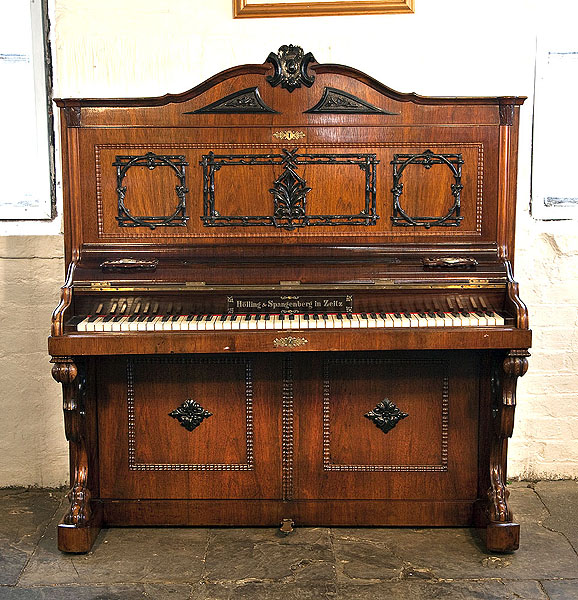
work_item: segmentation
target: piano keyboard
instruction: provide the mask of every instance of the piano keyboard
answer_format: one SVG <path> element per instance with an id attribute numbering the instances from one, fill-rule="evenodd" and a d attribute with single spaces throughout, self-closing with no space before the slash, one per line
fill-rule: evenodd
<path id="1" fill-rule="evenodd" d="M 168 331 L 259 330 L 326 329 L 385 328 L 406 328 L 504 326 L 504 318 L 492 310 L 471 312 L 466 311 L 440 312 L 353 313 L 267 314 L 200 314 L 178 315 L 149 315 L 145 314 L 121 315 L 110 314 L 81 317 L 76 318 L 76 330 L 80 332 L 143 332 Z"/>

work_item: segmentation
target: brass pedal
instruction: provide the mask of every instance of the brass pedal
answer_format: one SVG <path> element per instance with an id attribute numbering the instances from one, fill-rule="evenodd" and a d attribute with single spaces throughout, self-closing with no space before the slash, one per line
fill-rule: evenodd
<path id="1" fill-rule="evenodd" d="M 280 532 L 281 532 L 286 535 L 290 534 L 294 530 L 294 526 L 295 524 L 293 520 L 289 518 L 285 518 L 281 520 Z"/>

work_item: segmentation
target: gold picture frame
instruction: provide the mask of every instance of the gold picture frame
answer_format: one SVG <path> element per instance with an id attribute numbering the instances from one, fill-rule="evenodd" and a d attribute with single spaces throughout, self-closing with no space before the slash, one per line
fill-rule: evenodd
<path id="1" fill-rule="evenodd" d="M 391 13 L 414 13 L 415 0 L 345 0 L 314 2 L 300 2 L 256 3 L 249 0 L 233 0 L 233 18 L 300 17 L 347 15 L 367 15 Z"/>

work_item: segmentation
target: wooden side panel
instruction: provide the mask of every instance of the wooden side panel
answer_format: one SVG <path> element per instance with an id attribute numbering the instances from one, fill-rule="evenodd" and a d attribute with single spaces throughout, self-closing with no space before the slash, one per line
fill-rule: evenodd
<path id="1" fill-rule="evenodd" d="M 227 499 L 250 498 L 275 498 L 280 496 L 280 472 L 279 443 L 280 403 L 273 400 L 281 397 L 280 386 L 275 380 L 277 360 L 255 361 L 251 355 L 237 357 L 187 356 L 121 358 L 102 361 L 99 371 L 99 425 L 101 498 L 212 498 Z"/>
<path id="2" fill-rule="evenodd" d="M 477 496 L 478 377 L 476 362 L 471 354 L 438 353 L 326 355 L 302 365 L 305 371 L 295 391 L 297 421 L 295 431 L 295 499 L 313 498 L 355 500 L 362 499 L 452 501 L 473 501 Z M 377 427 L 387 418 L 394 413 L 392 430 L 385 431 Z M 386 398 L 394 405 L 380 405 Z"/>

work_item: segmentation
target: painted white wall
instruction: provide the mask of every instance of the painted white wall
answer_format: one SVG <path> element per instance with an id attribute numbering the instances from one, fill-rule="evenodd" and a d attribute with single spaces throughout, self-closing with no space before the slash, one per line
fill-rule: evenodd
<path id="1" fill-rule="evenodd" d="M 539 29 L 574 25 L 576 9 L 570 0 L 551 2 L 538 16 L 535 0 L 416 0 L 416 14 L 341 17 L 232 20 L 232 0 L 56 0 L 52 22 L 55 33 L 55 97 L 116 97 L 157 95 L 187 90 L 215 73 L 238 64 L 262 62 L 283 43 L 295 43 L 312 52 L 319 62 L 337 62 L 358 68 L 401 92 L 415 91 L 427 95 L 517 95 L 530 97 L 522 109 L 516 272 L 523 298 L 529 305 L 535 344 L 528 374 L 520 381 L 516 427 L 510 453 L 510 476 L 578 477 L 578 287 L 575 280 L 578 264 L 578 239 L 575 222 L 546 222 L 534 220 L 529 214 L 530 194 L 532 103 L 536 33 Z M 4 343 L 18 337 L 19 320 L 6 323 L 13 331 L 3 343 L 2 369 L 11 388 L 0 400 L 0 410 L 5 418 L 0 446 L 0 485 L 23 484 L 56 484 L 66 481 L 65 445 L 60 422 L 59 389 L 50 379 L 43 340 L 34 339 L 33 355 L 13 355 Z M 23 407 L 30 407 L 30 390 L 9 383 L 32 372 L 39 375 L 43 388 L 26 418 L 20 417 Z M 61 275 L 42 273 L 42 283 L 55 306 Z M 36 313 L 36 299 L 31 297 L 28 309 L 15 305 L 22 318 Z M 19 293 L 5 281 L 0 288 L 3 297 Z M 46 238 L 48 253 L 61 260 L 51 241 L 58 237 Z M 37 326 L 40 331 L 48 331 L 48 314 Z M 31 251 L 28 266 L 41 265 Z"/>

